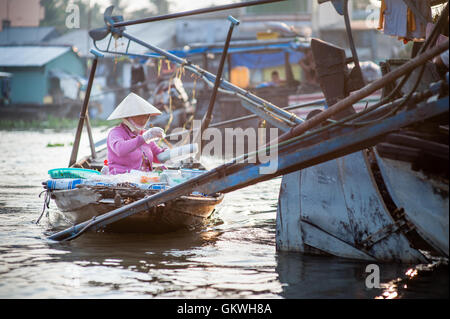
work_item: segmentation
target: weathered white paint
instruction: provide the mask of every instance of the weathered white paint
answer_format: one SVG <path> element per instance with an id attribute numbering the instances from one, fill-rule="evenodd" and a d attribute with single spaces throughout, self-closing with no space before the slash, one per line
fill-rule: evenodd
<path id="1" fill-rule="evenodd" d="M 355 243 L 358 244 L 367 239 L 367 237 L 392 224 L 395 222 L 386 207 L 373 177 L 365 152 L 357 152 L 336 160 L 339 167 L 340 182 L 342 186 L 348 214 Z M 414 262 L 425 261 L 422 254 L 415 249 L 411 248 L 410 244 L 404 235 L 400 233 L 394 233 L 372 246 L 369 253 L 379 260 L 397 260 L 405 262 Z"/>
<path id="2" fill-rule="evenodd" d="M 313 224 L 343 241 L 354 246 L 354 238 L 352 232 L 351 222 L 348 214 L 342 184 L 339 175 L 339 171 L 338 160 L 333 160 L 302 170 L 302 176 L 300 189 L 301 193 L 299 194 L 301 211 L 301 219 Z"/>
<path id="3" fill-rule="evenodd" d="M 304 238 L 304 243 L 320 250 L 338 257 L 353 259 L 372 261 L 376 259 L 363 252 L 331 235 L 308 223 L 302 222 L 301 225 L 302 229 Z"/>
<path id="4" fill-rule="evenodd" d="M 287 251 L 296 251 L 303 252 L 308 251 L 305 244 L 338 257 L 368 260 L 414 262 L 425 262 L 423 255 L 418 251 L 412 248 L 404 235 L 400 233 L 394 233 L 376 243 L 367 251 L 362 250 L 360 244 L 371 235 L 394 223 L 385 205 L 374 180 L 364 152 L 358 152 L 283 176 L 280 193 L 277 215 L 277 249 Z"/>
<path id="5" fill-rule="evenodd" d="M 276 242 L 277 249 L 281 251 L 303 251 L 303 244 L 301 227 L 300 222 L 299 195 L 300 191 L 300 181 L 301 171 L 297 171 L 283 176 L 280 188 L 279 204 L 277 209 Z"/>

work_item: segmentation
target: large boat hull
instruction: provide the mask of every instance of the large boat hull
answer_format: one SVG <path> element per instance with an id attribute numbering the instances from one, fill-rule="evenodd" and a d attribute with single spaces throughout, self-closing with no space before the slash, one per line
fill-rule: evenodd
<path id="1" fill-rule="evenodd" d="M 358 152 L 283 176 L 277 212 L 277 249 L 283 251 L 296 251 L 304 253 L 323 254 L 358 260 L 413 263 L 426 261 L 425 257 L 422 253 L 427 247 L 439 255 L 448 256 L 448 185 L 440 185 L 446 189 L 436 192 L 437 184 L 430 180 L 418 179 L 418 173 L 411 170 L 409 163 L 382 159 L 375 150 Z M 380 178 L 384 179 L 385 189 L 380 184 Z M 374 164 L 378 164 L 378 174 Z"/>

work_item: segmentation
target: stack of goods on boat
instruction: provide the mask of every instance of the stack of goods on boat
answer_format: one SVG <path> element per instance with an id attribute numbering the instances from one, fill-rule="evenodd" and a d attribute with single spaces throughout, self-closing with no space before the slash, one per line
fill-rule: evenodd
<path id="1" fill-rule="evenodd" d="M 148 172 L 135 170 L 131 170 L 130 172 L 116 175 L 102 174 L 97 170 L 74 168 L 56 168 L 48 171 L 50 179 L 42 183 L 43 187 L 49 191 L 60 190 L 68 190 L 88 186 L 116 187 L 120 186 L 134 188 L 144 190 L 165 190 L 182 183 L 190 179 L 207 172 L 206 170 L 194 169 L 172 169 L 160 170 Z"/>

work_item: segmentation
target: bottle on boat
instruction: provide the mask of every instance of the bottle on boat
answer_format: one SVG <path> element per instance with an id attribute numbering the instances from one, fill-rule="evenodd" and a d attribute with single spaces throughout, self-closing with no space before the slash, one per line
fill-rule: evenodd
<path id="1" fill-rule="evenodd" d="M 101 174 L 104 175 L 109 175 L 109 171 L 108 160 L 105 159 L 104 161 L 104 165 L 101 170 Z"/>

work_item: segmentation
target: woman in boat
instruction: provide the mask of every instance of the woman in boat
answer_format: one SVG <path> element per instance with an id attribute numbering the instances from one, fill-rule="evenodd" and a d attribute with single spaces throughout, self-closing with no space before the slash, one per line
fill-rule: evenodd
<path id="1" fill-rule="evenodd" d="M 122 123 L 109 132 L 107 140 L 109 174 L 121 174 L 134 170 L 151 171 L 153 162 L 159 163 L 157 155 L 165 150 L 158 147 L 154 141 L 165 136 L 163 128 L 155 127 L 145 130 L 145 128 L 151 116 L 161 115 L 161 113 L 158 109 L 145 100 L 134 93 L 130 93 L 116 108 L 107 120 L 122 119 Z"/>

